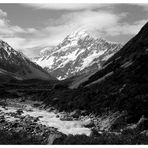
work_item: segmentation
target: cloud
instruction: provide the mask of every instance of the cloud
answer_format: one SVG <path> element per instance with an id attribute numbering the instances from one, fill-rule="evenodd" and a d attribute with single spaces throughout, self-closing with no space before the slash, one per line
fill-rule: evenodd
<path id="1" fill-rule="evenodd" d="M 148 20 L 139 20 L 141 21 L 137 21 L 132 24 L 124 23 L 118 23 L 114 26 L 106 29 L 105 31 L 107 35 L 113 36 L 126 35 L 134 35 L 138 33 L 138 32 L 141 28 L 147 21 Z"/>
<path id="2" fill-rule="evenodd" d="M 0 39 L 1 39 L 8 42 L 10 44 L 15 48 L 21 48 L 21 45 L 24 43 L 26 43 L 27 39 L 20 36 L 32 34 L 35 32 L 36 32 L 38 31 L 34 28 L 23 28 L 19 26 L 15 25 L 13 25 L 9 22 L 11 21 L 7 19 L 7 13 L 0 9 Z"/>
<path id="3" fill-rule="evenodd" d="M 19 37 L 7 37 L 3 39 L 5 40 L 3 41 L 5 41 L 16 50 L 17 49 L 21 49 L 24 47 L 22 46 L 26 41 L 26 39 Z"/>
<path id="4" fill-rule="evenodd" d="M 5 41 L 6 41 L 15 49 L 23 51 L 27 56 L 31 57 L 36 56 L 39 52 L 39 47 L 52 46 L 54 46 L 60 43 L 67 35 L 76 30 L 80 28 L 84 29 L 91 33 L 92 35 L 97 37 L 100 36 L 106 37 L 107 36 L 132 35 L 135 35 L 140 29 L 144 24 L 147 20 L 139 20 L 135 22 L 129 24 L 128 22 L 122 22 L 123 18 L 127 17 L 127 13 L 123 13 L 117 14 L 111 11 L 94 10 L 88 9 L 86 8 L 93 8 L 96 6 L 80 5 L 76 8 L 75 6 L 62 5 L 58 5 L 54 7 L 59 7 L 55 9 L 71 9 L 76 10 L 81 9 L 81 11 L 69 11 L 69 12 L 62 15 L 58 18 L 54 18 L 47 20 L 46 25 L 45 27 L 41 26 L 36 29 L 37 28 L 23 28 L 19 26 L 11 24 L 10 20 L 8 20 L 7 15 L 7 13 L 0 9 L 0 38 Z"/>
<path id="5" fill-rule="evenodd" d="M 82 10 L 98 8 L 103 7 L 108 5 L 106 4 L 98 4 L 98 3 L 96 4 L 92 3 L 94 4 L 87 3 L 89 4 L 85 3 L 73 3 L 75 4 L 71 3 L 60 3 L 62 4 L 58 3 L 59 4 L 55 3 L 30 3 L 26 4 L 22 4 L 25 6 L 30 7 L 37 9 L 50 9 L 54 10 L 52 9 L 57 10 Z"/>
<path id="6" fill-rule="evenodd" d="M 125 23 L 121 23 L 121 20 L 126 17 L 127 13 L 115 14 L 113 12 L 101 11 L 94 11 L 86 10 L 88 11 L 74 12 L 63 15 L 57 20 L 49 20 L 48 26 L 42 29 L 38 30 L 35 35 L 37 38 L 33 41 L 31 43 L 32 47 L 36 45 L 42 44 L 51 45 L 56 45 L 62 41 L 67 35 L 76 30 L 80 28 L 87 30 L 90 33 L 94 36 L 98 37 L 99 36 L 104 36 L 102 37 L 109 36 L 126 35 L 128 34 L 133 35 L 137 33 L 144 24 L 146 20 L 137 21 L 132 24 Z M 39 39 L 42 38 L 42 40 Z"/>
<path id="7" fill-rule="evenodd" d="M 129 5 L 134 5 L 138 6 L 142 8 L 144 8 L 145 11 L 148 11 L 148 3 L 129 3 Z"/>
<path id="8" fill-rule="evenodd" d="M 8 16 L 7 15 L 7 13 L 0 9 L 0 18 Z"/>
<path id="9" fill-rule="evenodd" d="M 13 35 L 17 33 L 31 33 L 37 31 L 33 28 L 21 28 L 20 26 L 12 25 L 10 24 L 10 20 L 7 19 L 7 13 L 0 9 L 0 35 L 4 33 L 4 31 L 6 35 Z"/>
<path id="10" fill-rule="evenodd" d="M 85 11 L 81 12 L 77 12 L 69 13 L 65 15 L 62 15 L 58 20 L 49 20 L 49 24 L 46 27 L 38 29 L 39 30 L 34 30 L 34 32 L 29 36 L 27 41 L 22 44 L 21 45 L 22 47 L 29 48 L 35 48 L 38 46 L 43 46 L 47 45 L 51 46 L 59 44 L 67 35 L 76 30 L 79 28 L 82 28 L 92 33 L 96 31 L 96 29 L 100 30 L 108 28 L 115 25 L 122 16 L 123 18 L 123 14 L 118 16 L 114 14 L 108 12 L 100 11 Z M 50 21 L 52 21 L 52 23 L 50 23 Z"/>

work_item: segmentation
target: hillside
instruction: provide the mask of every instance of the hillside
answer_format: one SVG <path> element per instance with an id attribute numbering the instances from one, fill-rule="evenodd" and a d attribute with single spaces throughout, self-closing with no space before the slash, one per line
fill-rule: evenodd
<path id="1" fill-rule="evenodd" d="M 0 68 L 13 74 L 17 76 L 14 78 L 20 77 L 22 79 L 41 79 L 45 80 L 56 79 L 54 78 L 48 74 L 48 72 L 43 69 L 38 65 L 29 60 L 28 58 L 21 53 L 17 51 L 16 51 L 9 45 L 5 42 L 1 40 L 0 41 Z"/>

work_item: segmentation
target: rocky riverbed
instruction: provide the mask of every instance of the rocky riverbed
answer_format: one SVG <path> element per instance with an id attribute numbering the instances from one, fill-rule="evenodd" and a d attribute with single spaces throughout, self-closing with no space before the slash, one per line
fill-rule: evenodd
<path id="1" fill-rule="evenodd" d="M 6 117 L 4 118 L 8 121 L 12 121 L 21 120 L 22 118 L 29 117 L 33 118 L 36 123 L 44 125 L 48 127 L 53 127 L 58 129 L 58 131 L 68 135 L 69 134 L 74 134 L 72 135 L 80 134 L 84 134 L 88 136 L 90 135 L 91 131 L 91 129 L 84 127 L 86 123 L 85 121 L 80 120 L 77 118 L 69 117 L 66 113 L 62 112 L 59 112 L 55 109 L 51 107 L 45 110 L 46 109 L 41 109 L 43 108 L 41 104 L 43 102 L 31 101 L 27 100 L 24 102 L 19 102 L 18 99 L 16 100 L 7 99 L 6 101 L 0 101 L 4 103 L 4 102 L 8 105 L 4 105 L 0 106 L 0 115 Z M 34 106 L 38 106 L 39 107 L 34 107 Z"/>
<path id="2" fill-rule="evenodd" d="M 71 117 L 69 117 L 67 113 L 62 112 L 58 112 L 57 110 L 52 107 L 46 108 L 48 109 L 43 109 L 42 102 L 26 100 L 24 101 L 17 99 L 4 99 L 6 100 L 1 100 L 0 105 L 0 124 L 1 130 L 13 131 L 18 132 L 24 131 L 28 133 L 28 135 L 41 136 L 42 141 L 43 145 L 45 143 L 49 143 L 52 144 L 54 140 L 50 140 L 46 137 L 50 137 L 50 139 L 54 139 L 62 136 L 71 134 L 74 135 L 81 135 L 83 134 L 89 136 L 91 133 L 91 129 L 86 127 L 85 126 L 85 122 L 75 118 Z M 51 132 L 55 136 L 51 137 Z"/>
<path id="3" fill-rule="evenodd" d="M 147 138 L 148 138 L 147 130 L 148 120 L 147 118 L 143 117 L 135 124 L 128 125 L 126 122 L 126 112 L 119 113 L 119 112 L 105 114 L 101 116 L 96 116 L 92 114 L 87 115 L 85 111 L 76 110 L 72 112 L 68 113 L 64 112 L 60 112 L 52 107 L 45 108 L 42 102 L 27 100 L 23 100 L 19 99 L 1 99 L 0 104 L 0 144 L 107 144 L 138 144 L 143 143 L 147 144 L 148 142 Z"/>

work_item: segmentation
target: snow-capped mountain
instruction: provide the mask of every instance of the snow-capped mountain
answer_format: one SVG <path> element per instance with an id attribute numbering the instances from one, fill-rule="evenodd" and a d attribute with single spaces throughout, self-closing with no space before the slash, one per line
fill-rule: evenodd
<path id="1" fill-rule="evenodd" d="M 6 74 L 7 73 L 13 73 L 15 76 L 15 78 L 24 79 L 55 79 L 49 75 L 48 72 L 47 72 L 38 65 L 32 62 L 27 58 L 20 52 L 16 51 L 10 46 L 5 42 L 1 40 L 0 41 L 0 68 L 4 70 Z"/>
<path id="2" fill-rule="evenodd" d="M 50 74 L 59 79 L 64 79 L 77 75 L 90 72 L 90 73 L 96 71 L 101 68 L 102 63 L 108 59 L 122 47 L 123 46 L 119 43 L 115 43 L 106 41 L 105 39 L 101 38 L 98 39 L 91 36 L 90 34 L 83 30 L 79 30 L 72 33 L 65 38 L 57 47 L 50 50 L 50 52 L 46 49 L 41 51 L 41 55 L 40 58 L 34 59 L 34 61 L 42 67 L 46 69 Z"/>

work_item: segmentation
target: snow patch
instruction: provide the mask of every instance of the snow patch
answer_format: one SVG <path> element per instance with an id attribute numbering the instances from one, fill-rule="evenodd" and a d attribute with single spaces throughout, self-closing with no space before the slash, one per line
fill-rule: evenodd
<path id="1" fill-rule="evenodd" d="M 49 57 L 48 59 L 48 56 L 45 60 L 44 57 L 39 59 L 39 60 L 36 61 L 37 64 L 43 67 L 48 67 L 49 69 L 53 67 L 51 66 L 55 63 L 54 62 L 55 57 L 53 56 Z M 43 59 L 44 59 L 44 60 L 43 61 Z"/>
<path id="2" fill-rule="evenodd" d="M 105 52 L 105 50 L 103 51 L 104 50 L 97 52 L 99 53 L 97 53 L 96 49 L 93 53 L 83 60 L 83 63 L 80 69 L 81 70 L 89 66 L 93 60 L 101 55 Z"/>
<path id="3" fill-rule="evenodd" d="M 112 75 L 113 74 L 113 70 L 112 72 L 110 72 L 104 76 L 95 81 L 94 81 L 91 83 L 87 85 L 86 86 L 86 87 L 91 85 L 94 84 L 98 83 L 104 80 L 108 77 Z"/>
<path id="4" fill-rule="evenodd" d="M 126 68 L 132 65 L 133 62 L 132 61 L 128 61 L 126 62 L 122 65 L 119 67 Z"/>
<path id="5" fill-rule="evenodd" d="M 110 54 L 104 57 L 103 60 L 106 61 L 115 54 L 113 53 L 111 54 Z"/>

